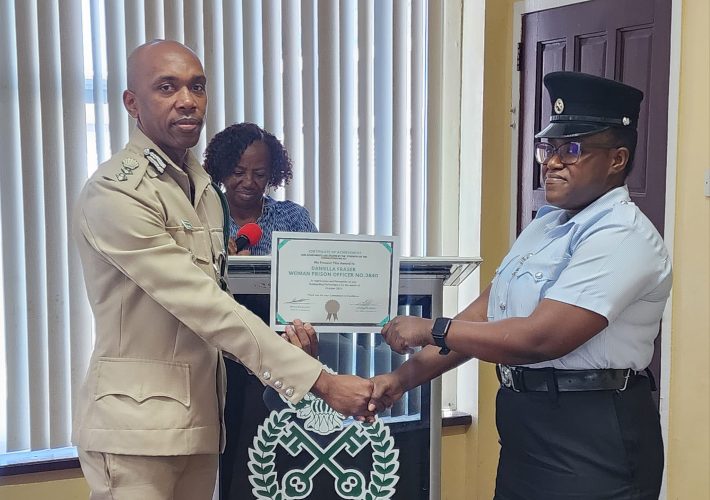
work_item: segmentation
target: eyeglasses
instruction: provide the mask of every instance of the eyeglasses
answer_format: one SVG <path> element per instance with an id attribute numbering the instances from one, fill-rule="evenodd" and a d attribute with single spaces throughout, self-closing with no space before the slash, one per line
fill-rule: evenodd
<path id="1" fill-rule="evenodd" d="M 582 143 L 578 142 L 568 142 L 556 147 L 553 144 L 545 142 L 539 142 L 535 144 L 535 159 L 541 165 L 545 165 L 551 160 L 553 156 L 557 155 L 561 163 L 567 165 L 573 164 L 577 162 L 583 153 Z M 584 149 L 611 149 L 618 146 L 611 145 L 593 144 L 584 144 Z"/>
<path id="2" fill-rule="evenodd" d="M 545 165 L 551 160 L 553 156 L 558 155 L 560 162 L 567 165 L 576 163 L 580 158 L 582 151 L 582 144 L 579 142 L 568 142 L 556 147 L 553 144 L 545 142 L 539 142 L 535 144 L 535 160 L 541 165 Z"/>

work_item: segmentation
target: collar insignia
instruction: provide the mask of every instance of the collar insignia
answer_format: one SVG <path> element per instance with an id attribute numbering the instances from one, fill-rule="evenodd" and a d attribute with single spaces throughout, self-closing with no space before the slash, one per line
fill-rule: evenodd
<path id="1" fill-rule="evenodd" d="M 146 148 L 144 151 L 144 156 L 149 162 L 156 170 L 160 174 L 162 174 L 167 166 L 167 163 L 164 158 L 157 153 L 154 149 L 150 148 Z"/>

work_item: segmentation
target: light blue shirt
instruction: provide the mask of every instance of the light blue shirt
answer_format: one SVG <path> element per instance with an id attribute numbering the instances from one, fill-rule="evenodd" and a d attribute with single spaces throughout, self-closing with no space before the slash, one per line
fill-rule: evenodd
<path id="1" fill-rule="evenodd" d="M 553 366 L 562 369 L 593 369 L 622 368 L 645 369 L 650 362 L 663 311 L 671 289 L 671 262 L 661 236 L 649 220 L 630 199 L 627 187 L 623 186 L 612 190 L 572 217 L 566 210 L 550 206 L 541 207 L 534 220 L 520 235 L 496 272 L 489 297 L 488 316 L 489 321 L 530 315 L 542 299 L 547 298 L 588 309 L 607 318 L 608 326 L 584 344 L 561 358 L 528 366 L 536 368 Z"/>

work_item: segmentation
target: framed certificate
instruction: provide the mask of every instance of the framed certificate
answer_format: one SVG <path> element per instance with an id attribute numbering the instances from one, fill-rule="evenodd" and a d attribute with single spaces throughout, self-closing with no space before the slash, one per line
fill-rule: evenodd
<path id="1" fill-rule="evenodd" d="M 369 236 L 310 233 L 272 232 L 271 296 L 270 313 L 271 327 L 277 331 L 284 331 L 286 326 L 296 319 L 311 323 L 318 332 L 379 332 L 384 325 L 397 314 L 399 259 L 398 238 L 393 236 Z"/>

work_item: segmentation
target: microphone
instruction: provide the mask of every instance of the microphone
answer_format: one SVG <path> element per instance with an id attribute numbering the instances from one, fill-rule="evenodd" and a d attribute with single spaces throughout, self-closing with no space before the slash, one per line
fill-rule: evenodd
<path id="1" fill-rule="evenodd" d="M 260 226 L 255 223 L 247 223 L 238 230 L 236 238 L 236 248 L 238 252 L 250 246 L 256 245 L 260 239 L 263 232 Z"/>

